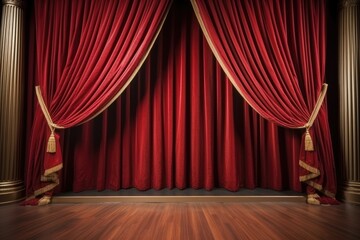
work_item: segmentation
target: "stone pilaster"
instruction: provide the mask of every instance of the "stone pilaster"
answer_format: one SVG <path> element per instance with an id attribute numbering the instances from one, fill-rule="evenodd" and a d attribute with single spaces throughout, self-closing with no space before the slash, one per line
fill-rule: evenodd
<path id="1" fill-rule="evenodd" d="M 360 51 L 360 0 L 341 0 L 339 7 L 339 78 L 340 124 L 341 151 L 344 182 L 343 187 L 343 201 L 360 204 L 360 148 L 359 144 L 360 136 L 359 95 Z"/>
<path id="2" fill-rule="evenodd" d="M 22 140 L 23 108 L 24 60 L 24 49 L 23 45 L 24 39 L 24 18 L 23 1 L 17 0 L 2 0 L 2 7 L 0 35 L 0 204 L 13 202 L 21 200 L 24 196 L 23 172 L 22 170 L 23 166 L 21 157 L 23 156 Z"/>

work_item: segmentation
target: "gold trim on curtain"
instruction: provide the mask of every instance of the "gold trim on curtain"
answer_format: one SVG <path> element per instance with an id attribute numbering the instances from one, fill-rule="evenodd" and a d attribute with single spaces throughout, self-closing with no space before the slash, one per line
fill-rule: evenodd
<path id="1" fill-rule="evenodd" d="M 88 119 L 74 126 L 80 125 L 89 121 L 97 116 L 110 106 L 121 94 L 127 87 L 132 81 L 138 72 L 148 56 L 163 26 L 169 12 L 172 2 L 171 1 L 169 6 L 160 25 L 155 35 L 146 52 L 137 67 L 121 89 L 102 109 Z M 56 129 L 65 129 L 65 127 L 55 124 L 52 119 L 42 95 L 40 86 L 36 86 L 35 89 L 37 98 L 42 111 L 45 117 L 51 132 L 48 142 L 47 152 L 53 153 L 56 152 L 56 144 L 55 140 L 54 133 Z M 37 196 L 44 194 L 50 191 L 55 188 L 59 184 L 59 180 L 58 175 L 56 172 L 62 169 L 63 165 L 62 163 L 50 169 L 45 170 L 45 172 L 41 179 L 42 182 L 49 182 L 49 184 L 41 188 L 34 191 L 34 194 L 27 198 L 26 201 L 33 199 Z M 39 201 L 38 205 L 45 205 L 51 202 L 51 196 L 44 195 Z"/>
<path id="2" fill-rule="evenodd" d="M 202 19 L 197 5 L 195 0 L 190 0 L 193 7 L 193 9 L 198 20 L 199 24 L 206 39 L 214 55 L 221 67 L 232 84 L 242 97 L 251 107 L 253 109 L 261 116 L 261 115 L 257 110 L 257 109 L 252 106 L 251 103 L 247 100 L 242 92 L 236 82 L 231 75 L 229 70 L 227 69 L 225 64 L 222 60 L 213 43 Z"/>
<path id="3" fill-rule="evenodd" d="M 116 100 L 132 81 L 138 72 L 148 56 L 160 32 L 167 17 L 172 2 L 171 2 L 169 7 L 166 12 L 164 18 L 161 23 L 159 28 L 155 35 L 155 36 L 150 45 L 148 49 L 135 70 L 126 82 L 125 84 L 115 96 L 100 110 L 88 119 L 82 122 L 75 125 L 73 126 L 78 126 L 87 122 L 91 120 L 100 114 L 105 110 Z M 35 88 L 37 97 L 43 113 L 48 123 L 50 130 L 52 131 L 56 129 L 64 129 L 65 127 L 58 125 L 52 121 L 52 119 L 47 107 L 43 99 L 41 92 L 40 86 L 36 86 Z"/>
<path id="4" fill-rule="evenodd" d="M 212 51 L 224 72 L 229 79 L 232 84 L 236 89 L 245 101 L 261 116 L 261 114 L 252 105 L 244 95 L 240 89 L 236 82 L 231 75 L 225 64 L 222 60 L 215 46 L 212 41 L 203 21 L 197 4 L 196 5 L 196 0 L 190 0 L 193 7 L 193 9 L 198 20 L 200 26 L 209 45 Z M 315 106 L 311 114 L 308 122 L 302 126 L 296 127 L 293 128 L 296 129 L 300 129 L 305 128 L 309 129 L 313 124 L 313 123 L 317 116 L 322 104 L 326 94 L 327 90 L 328 84 L 324 83 L 320 92 Z"/>
<path id="5" fill-rule="evenodd" d="M 76 126 L 80 125 L 89 121 L 94 118 L 100 114 L 110 106 L 113 102 L 117 100 L 117 99 L 132 81 L 136 75 L 139 71 L 143 64 L 147 58 L 154 44 L 157 39 L 159 34 L 163 27 L 163 25 L 165 21 L 167 18 L 168 13 L 171 7 L 172 1 L 171 2 L 168 8 L 157 32 L 156 33 L 154 38 L 149 46 L 148 50 L 147 51 L 141 60 L 139 64 L 132 74 L 129 78 L 129 79 L 116 95 L 115 94 L 114 98 L 109 101 L 101 110 L 85 121 L 78 124 Z"/>

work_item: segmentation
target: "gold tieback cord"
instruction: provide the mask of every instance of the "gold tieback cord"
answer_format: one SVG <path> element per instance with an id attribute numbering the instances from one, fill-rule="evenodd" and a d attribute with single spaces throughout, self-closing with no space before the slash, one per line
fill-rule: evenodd
<path id="1" fill-rule="evenodd" d="M 59 126 L 55 124 L 54 124 L 49 113 L 43 98 L 41 92 L 40 86 L 36 86 L 35 88 L 38 101 L 40 105 L 42 111 L 45 117 L 49 127 L 51 131 L 51 133 L 48 140 L 47 147 L 47 152 L 50 153 L 55 153 L 56 151 L 56 142 L 55 135 L 54 133 L 56 128 L 63 128 Z"/>
<path id="2" fill-rule="evenodd" d="M 305 124 L 304 128 L 306 128 L 305 139 L 305 151 L 314 151 L 314 145 L 309 131 L 313 124 L 319 112 L 325 97 L 327 91 L 328 85 L 329 84 L 324 83 L 321 90 L 318 98 L 312 113 L 309 119 L 308 123 Z"/>
<path id="3" fill-rule="evenodd" d="M 324 83 L 317 101 L 313 111 L 309 119 L 309 121 L 304 127 L 306 128 L 305 139 L 305 151 L 314 151 L 314 146 L 309 130 L 312 126 L 319 112 L 326 94 L 327 90 L 328 84 Z M 62 128 L 53 123 L 53 122 L 44 101 L 41 93 L 40 86 L 36 86 L 36 93 L 40 106 L 49 126 L 51 133 L 48 140 L 47 148 L 47 152 L 51 153 L 55 153 L 56 151 L 56 141 L 54 133 L 56 128 Z"/>

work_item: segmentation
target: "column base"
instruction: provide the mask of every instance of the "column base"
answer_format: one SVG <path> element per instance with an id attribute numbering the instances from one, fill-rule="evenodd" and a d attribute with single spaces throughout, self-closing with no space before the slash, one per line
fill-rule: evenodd
<path id="1" fill-rule="evenodd" d="M 15 181 L 0 181 L 0 205 L 2 204 L 6 204 L 20 201 L 24 199 L 25 197 L 25 188 L 23 182 L 24 181 L 17 180 Z"/>
<path id="2" fill-rule="evenodd" d="M 345 202 L 350 203 L 356 204 L 360 205 L 360 182 L 356 182 L 350 181 L 344 183 L 342 197 Z"/>

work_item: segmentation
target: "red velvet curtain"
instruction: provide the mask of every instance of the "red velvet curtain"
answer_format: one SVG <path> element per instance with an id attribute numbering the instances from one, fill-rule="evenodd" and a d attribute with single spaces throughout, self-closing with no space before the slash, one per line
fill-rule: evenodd
<path id="1" fill-rule="evenodd" d="M 44 193 L 54 188 L 58 182 L 56 172 L 62 168 L 62 159 L 58 134 L 55 135 L 57 152 L 44 154 L 46 141 L 51 129 L 72 127 L 88 120 L 96 116 L 115 100 L 131 81 L 145 59 L 166 17 L 170 4 L 169 0 L 145 1 L 138 0 L 110 1 L 57 1 L 39 0 L 34 3 L 36 65 L 36 83 L 39 87 L 38 97 L 41 108 L 36 107 L 30 140 L 26 170 L 26 186 L 27 194 L 33 197 Z M 49 127 L 46 126 L 46 122 L 43 115 L 45 115 Z M 39 183 L 40 179 L 46 183 Z"/>
<path id="2" fill-rule="evenodd" d="M 65 168 L 61 177 L 61 190 L 80 191 L 90 189 L 102 190 L 135 187 L 139 189 L 182 188 L 186 187 L 211 189 L 215 187 L 222 187 L 234 191 L 242 187 L 252 188 L 259 187 L 279 190 L 286 189 L 301 191 L 298 169 L 301 135 L 300 130 L 283 129 L 263 119 L 244 102 L 218 65 L 201 33 L 189 1 L 175 1 L 169 18 L 152 52 L 134 80 L 115 103 L 100 116 L 83 125 L 60 132 Z M 85 18 L 98 9 L 107 8 L 102 1 L 44 1 L 35 3 L 35 20 L 42 25 L 35 24 L 33 35 L 34 46 L 30 44 L 29 85 L 36 81 L 40 83 L 45 102 L 51 113 L 59 111 L 58 107 L 70 100 L 56 93 L 65 72 L 77 71 L 66 64 L 68 60 L 86 68 L 86 61 L 74 61 L 75 54 L 68 56 L 67 50 L 71 43 L 80 48 L 81 30 L 86 23 Z M 35 104 L 34 120 L 29 113 L 29 122 L 33 122 L 29 136 L 26 183 L 28 194 L 42 188 L 39 180 L 45 169 L 43 160 L 46 142 L 49 131 L 40 108 Z M 299 58 L 300 44 L 295 41 L 302 41 L 292 29 L 287 17 L 299 15 L 295 7 L 289 7 L 288 3 L 281 2 L 281 16 L 288 32 L 292 31 L 292 35 L 287 34 L 290 51 L 287 61 L 294 63 L 293 72 L 297 78 L 293 85 L 300 88 L 299 98 L 304 96 L 317 80 L 310 78 L 307 83 L 300 70 L 309 66 L 295 61 L 309 63 L 312 58 Z M 330 184 L 334 178 L 327 168 L 333 163 L 331 143 L 328 133 L 326 108 L 324 104 L 313 127 L 314 131 L 315 154 L 320 159 L 310 158 L 320 161 L 323 181 Z M 53 122 L 68 126 L 89 119 L 81 115 L 62 122 L 53 117 Z M 310 102 L 313 106 L 324 76 L 314 89 L 314 96 L 306 100 L 305 110 L 311 113 Z M 85 53 L 93 54 L 97 49 L 82 49 Z M 32 103 L 33 89 L 29 89 L 28 96 Z M 49 31 L 55 25 L 63 31 Z M 93 76 L 78 72 L 80 78 Z M 95 8 L 89 7 L 99 2 L 100 6 Z M 55 95 L 60 102 L 52 103 Z M 105 77 L 99 73 L 94 79 Z M 312 46 L 307 50 L 317 52 Z M 102 69 L 94 67 L 94 73 Z M 310 10 L 302 8 L 303 14 Z M 62 88 L 72 87 L 61 84 Z M 311 34 L 307 30 L 301 34 Z M 115 64 L 122 59 L 114 59 Z M 281 85 L 280 91 L 287 88 Z M 263 81 L 265 85 L 272 82 Z M 95 19 L 101 19 L 99 14 Z M 46 34 L 45 29 L 52 34 Z M 110 70 L 112 65 L 106 65 Z M 275 70 L 277 75 L 283 75 Z"/>
<path id="3" fill-rule="evenodd" d="M 108 189 L 115 190 L 134 187 L 140 190 L 170 188 L 203 188 L 209 190 L 215 187 L 222 187 L 232 191 L 242 188 L 253 188 L 258 187 L 279 190 L 287 190 L 302 191 L 298 176 L 298 161 L 301 135 L 301 131 L 280 128 L 262 118 L 250 108 L 233 87 L 216 61 L 202 33 L 189 1 L 175 1 L 163 28 L 149 56 L 137 76 L 116 102 L 97 118 L 80 126 L 65 130 L 64 169 L 61 184 L 61 191 L 103 190 Z"/>
<path id="4" fill-rule="evenodd" d="M 333 154 L 331 139 L 327 117 L 326 103 L 323 104 L 313 126 L 311 120 L 317 113 L 313 114 L 324 82 L 325 66 L 325 1 L 261 0 L 224 1 L 220 0 L 209 1 L 203 0 L 192 0 L 193 7 L 209 43 L 218 60 L 238 91 L 242 94 L 248 103 L 265 118 L 277 124 L 291 128 L 309 128 L 315 145 L 315 151 L 305 151 L 302 146 L 300 156 L 300 180 L 309 184 L 309 195 L 316 189 L 328 196 L 334 197 L 336 192 L 336 184 Z"/>

